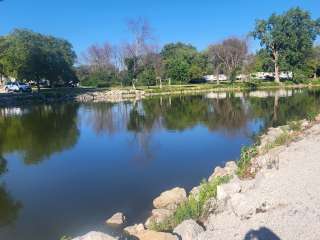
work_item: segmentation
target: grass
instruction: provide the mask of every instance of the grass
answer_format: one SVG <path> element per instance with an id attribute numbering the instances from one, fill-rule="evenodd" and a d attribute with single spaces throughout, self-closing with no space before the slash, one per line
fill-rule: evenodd
<path id="1" fill-rule="evenodd" d="M 201 182 L 199 194 L 196 199 L 194 196 L 190 196 L 187 201 L 180 204 L 172 216 L 160 223 L 154 223 L 156 222 L 151 223 L 150 228 L 156 231 L 167 232 L 171 231 L 178 225 L 182 222 L 189 219 L 199 220 L 203 213 L 205 204 L 208 200 L 212 198 L 216 198 L 217 192 L 217 187 L 222 184 L 229 182 L 231 177 L 229 176 L 222 177 L 218 177 L 209 182 L 205 181 Z"/>
<path id="2" fill-rule="evenodd" d="M 252 164 L 251 160 L 258 155 L 258 151 L 256 145 L 254 145 L 250 147 L 243 147 L 241 150 L 240 158 L 237 163 L 238 168 L 237 171 L 237 175 L 241 178 L 248 178 L 252 177 L 252 173 L 250 172 L 250 168 Z"/>
<path id="3" fill-rule="evenodd" d="M 292 121 L 288 123 L 289 129 L 293 131 L 300 131 L 302 128 L 302 122 L 300 121 Z"/>
<path id="4" fill-rule="evenodd" d="M 71 240 L 73 238 L 66 236 L 64 236 L 59 239 L 61 240 Z"/>

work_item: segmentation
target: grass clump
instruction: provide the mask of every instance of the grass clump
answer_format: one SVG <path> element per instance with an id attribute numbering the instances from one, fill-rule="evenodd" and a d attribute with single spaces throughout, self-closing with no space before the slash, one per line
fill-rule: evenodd
<path id="1" fill-rule="evenodd" d="M 252 163 L 251 162 L 252 159 L 258 155 L 258 151 L 256 145 L 249 147 L 243 147 L 241 150 L 240 158 L 238 162 L 237 163 L 238 168 L 237 171 L 237 175 L 241 178 L 251 177 L 250 168 Z"/>
<path id="2" fill-rule="evenodd" d="M 204 206 L 207 201 L 211 198 L 216 198 L 217 192 L 217 187 L 222 184 L 229 182 L 231 178 L 230 176 L 225 176 L 223 177 L 218 177 L 213 180 L 209 182 L 207 181 L 203 181 L 200 186 L 199 194 L 198 197 L 190 196 L 187 201 L 180 204 L 172 216 L 160 223 L 151 223 L 150 227 L 152 230 L 164 232 L 172 231 L 174 228 L 182 222 L 189 219 L 198 220 L 202 215 L 204 210 Z"/>
<path id="3" fill-rule="evenodd" d="M 72 238 L 67 236 L 63 236 L 59 239 L 62 240 L 71 240 Z"/>
<path id="4" fill-rule="evenodd" d="M 307 113 L 307 120 L 310 121 L 314 121 L 316 118 L 318 114 L 316 111 L 311 111 Z"/>
<path id="5" fill-rule="evenodd" d="M 302 125 L 301 121 L 292 121 L 288 123 L 290 130 L 295 131 L 300 131 L 302 129 Z"/>

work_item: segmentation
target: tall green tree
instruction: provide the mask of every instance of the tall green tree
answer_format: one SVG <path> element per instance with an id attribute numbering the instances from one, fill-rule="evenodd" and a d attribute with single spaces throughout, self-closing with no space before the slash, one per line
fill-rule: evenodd
<path id="1" fill-rule="evenodd" d="M 201 76 L 204 71 L 205 65 L 205 60 L 204 55 L 201 55 L 194 46 L 188 44 L 184 44 L 179 42 L 180 43 L 173 43 L 165 45 L 160 53 L 162 57 L 164 63 L 165 73 L 166 77 L 171 79 L 175 82 L 185 83 L 193 79 L 193 78 L 197 78 Z"/>
<path id="2" fill-rule="evenodd" d="M 32 81 L 36 82 L 39 90 L 41 79 L 49 80 L 51 84 L 62 82 L 76 81 L 76 79 L 73 67 L 76 57 L 75 53 L 72 46 L 68 41 L 50 36 L 43 35 L 35 32 L 23 29 L 17 29 L 7 36 L 4 37 L 0 42 L 0 65 L 2 65 L 4 74 L 15 78 L 19 80 Z"/>
<path id="3" fill-rule="evenodd" d="M 281 15 L 273 14 L 266 20 L 258 20 L 256 23 L 255 28 L 252 34 L 254 38 L 259 40 L 262 47 L 264 47 L 272 59 L 274 65 L 275 79 L 276 82 L 280 82 L 280 62 L 284 61 L 291 70 L 298 68 L 304 64 L 306 57 L 312 49 L 313 43 L 320 31 L 320 19 L 314 20 L 311 18 L 310 13 L 299 8 L 293 8 Z"/>

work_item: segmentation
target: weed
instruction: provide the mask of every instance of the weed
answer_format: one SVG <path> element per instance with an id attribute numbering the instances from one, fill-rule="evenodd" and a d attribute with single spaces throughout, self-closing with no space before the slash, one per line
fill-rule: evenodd
<path id="1" fill-rule="evenodd" d="M 154 222 L 150 224 L 150 229 L 157 231 L 171 231 L 178 225 L 182 222 L 189 219 L 199 220 L 199 219 L 203 212 L 203 208 L 206 202 L 211 198 L 215 198 L 217 194 L 217 187 L 222 184 L 229 182 L 231 177 L 230 176 L 226 176 L 222 177 L 218 177 L 209 182 L 205 181 L 201 182 L 199 194 L 196 199 L 194 196 L 190 196 L 187 201 L 180 204 L 172 216 L 159 223 Z"/>
<path id="2" fill-rule="evenodd" d="M 302 125 L 301 121 L 292 121 L 288 123 L 290 130 L 295 131 L 300 131 L 302 129 Z"/>
<path id="3" fill-rule="evenodd" d="M 241 150 L 240 158 L 237 164 L 238 167 L 237 174 L 239 177 L 244 178 L 251 175 L 249 171 L 251 166 L 251 162 L 252 158 L 256 157 L 258 153 L 257 148 L 255 145 L 251 147 L 243 147 Z"/>

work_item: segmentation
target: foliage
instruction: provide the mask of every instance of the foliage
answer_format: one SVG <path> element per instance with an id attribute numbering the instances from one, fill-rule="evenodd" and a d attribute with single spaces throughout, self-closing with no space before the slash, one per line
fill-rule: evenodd
<path id="1" fill-rule="evenodd" d="M 180 204 L 172 216 L 166 219 L 160 223 L 152 223 L 151 229 L 158 231 L 171 231 L 178 225 L 182 222 L 189 219 L 199 220 L 199 219 L 203 213 L 205 203 L 211 198 L 216 198 L 217 191 L 217 187 L 222 184 L 229 182 L 231 177 L 229 176 L 222 177 L 218 177 L 211 181 L 212 182 L 203 181 L 200 186 L 199 196 L 196 199 L 194 196 L 190 196 L 186 202 Z"/>
<path id="2" fill-rule="evenodd" d="M 302 127 L 302 125 L 301 121 L 291 121 L 288 123 L 290 130 L 295 131 L 300 131 Z"/>
<path id="3" fill-rule="evenodd" d="M 68 236 L 63 236 L 59 239 L 62 240 L 71 240 L 72 238 Z"/>
<path id="4" fill-rule="evenodd" d="M 257 156 L 258 153 L 256 145 L 251 147 L 244 147 L 241 149 L 240 158 L 238 162 L 237 163 L 238 168 L 237 171 L 237 175 L 242 178 L 250 177 L 253 175 L 250 173 L 251 161 L 252 159 Z"/>
<path id="5" fill-rule="evenodd" d="M 260 44 L 273 60 L 276 77 L 276 81 L 279 81 L 278 74 L 279 76 L 279 66 L 281 62 L 286 65 L 287 69 L 293 70 L 302 67 L 311 51 L 313 43 L 320 31 L 320 19 L 315 21 L 311 19 L 310 13 L 298 8 L 293 8 L 281 15 L 273 14 L 271 16 L 268 20 L 258 20 L 252 35 L 256 39 L 260 40 Z"/>
<path id="6" fill-rule="evenodd" d="M 17 29 L 7 36 L 3 37 L 0 43 L 0 63 L 2 66 L 5 75 L 13 77 L 19 80 L 34 81 L 38 83 L 43 79 L 49 80 L 52 85 L 59 83 L 76 82 L 77 80 L 73 69 L 73 65 L 75 61 L 76 55 L 72 48 L 72 46 L 68 41 L 22 29 Z"/>
<path id="7" fill-rule="evenodd" d="M 191 45 L 180 43 L 172 43 L 164 46 L 160 54 L 164 62 L 165 70 L 165 77 L 172 79 L 172 82 L 177 83 L 185 83 L 191 81 L 189 80 L 197 79 L 202 77 L 205 70 L 206 64 L 206 60 L 205 56 L 197 51 L 196 48 Z"/>

